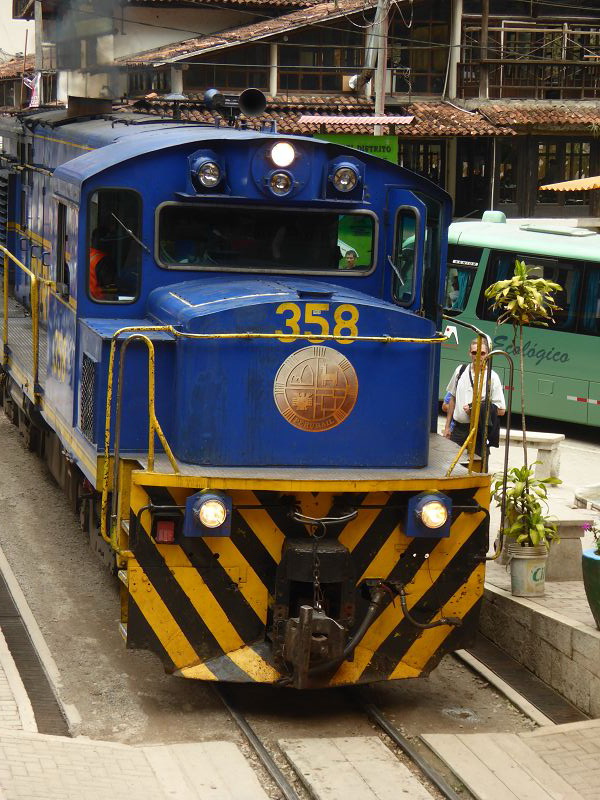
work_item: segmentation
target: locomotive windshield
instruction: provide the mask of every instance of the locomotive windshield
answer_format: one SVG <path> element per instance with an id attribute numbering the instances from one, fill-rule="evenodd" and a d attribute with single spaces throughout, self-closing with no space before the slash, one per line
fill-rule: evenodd
<path id="1" fill-rule="evenodd" d="M 375 240 L 375 218 L 369 213 L 340 214 L 335 212 L 298 209 L 275 210 L 271 208 L 210 206 L 193 207 L 166 203 L 159 211 L 158 232 L 158 260 L 161 265 L 171 268 L 206 269 L 226 269 L 276 272 L 287 271 L 316 273 L 343 270 L 359 273 L 370 271 L 372 266 Z"/>

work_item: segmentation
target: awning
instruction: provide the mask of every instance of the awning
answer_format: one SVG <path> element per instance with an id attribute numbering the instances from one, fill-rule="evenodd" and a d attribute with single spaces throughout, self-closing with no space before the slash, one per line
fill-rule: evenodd
<path id="1" fill-rule="evenodd" d="M 298 121 L 301 124 L 313 123 L 346 125 L 365 124 L 377 124 L 381 125 L 398 124 L 409 124 L 414 120 L 414 116 L 351 116 L 307 114 L 302 114 Z"/>
<path id="2" fill-rule="evenodd" d="M 593 189 L 600 189 L 600 176 L 589 177 L 577 179 L 556 183 L 545 185 L 538 187 L 542 190 L 563 191 L 581 191 Z"/>

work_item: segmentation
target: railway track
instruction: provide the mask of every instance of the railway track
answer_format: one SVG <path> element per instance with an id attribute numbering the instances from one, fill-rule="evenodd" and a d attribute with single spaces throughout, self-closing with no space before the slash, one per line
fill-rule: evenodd
<path id="1" fill-rule="evenodd" d="M 440 796 L 446 800 L 465 800 L 466 794 L 457 793 L 433 764 L 425 759 L 406 736 L 400 731 L 377 705 L 370 701 L 368 689 L 349 688 L 343 691 L 349 702 L 398 747 L 406 757 L 418 770 L 430 785 L 434 786 Z M 272 752 L 272 748 L 257 732 L 253 725 L 236 704 L 233 690 L 223 685 L 215 686 L 215 692 L 223 703 L 234 721 L 247 740 L 260 762 L 271 778 L 284 800 L 304 800 L 306 793 L 301 793 L 296 789 L 286 773 L 278 763 Z M 319 794 L 309 790 L 309 796 L 318 800 Z"/>
<path id="2" fill-rule="evenodd" d="M 461 661 L 501 692 L 520 710 L 538 724 L 558 724 L 586 719 L 584 715 L 487 640 L 481 637 L 470 651 L 464 651 L 453 657 Z M 384 744 L 388 747 L 390 742 L 401 751 L 428 788 L 434 787 L 437 796 L 449 800 L 464 800 L 472 795 L 464 788 L 455 790 L 435 764 L 435 756 L 429 757 L 407 737 L 373 699 L 374 692 L 368 687 L 351 687 L 340 690 L 339 694 L 350 707 L 368 719 L 381 735 Z M 279 765 L 282 755 L 276 744 L 261 737 L 256 728 L 239 707 L 245 702 L 236 703 L 236 688 L 224 685 L 215 686 L 215 692 L 246 739 L 284 800 L 304 800 L 308 796 L 317 800 L 321 797 L 318 791 L 302 788 L 298 791 L 288 776 L 293 773 L 294 765 L 285 770 Z"/>

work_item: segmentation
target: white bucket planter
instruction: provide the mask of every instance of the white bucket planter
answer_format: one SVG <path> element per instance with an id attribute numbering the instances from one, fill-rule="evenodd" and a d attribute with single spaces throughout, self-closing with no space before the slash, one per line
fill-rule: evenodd
<path id="1" fill-rule="evenodd" d="M 543 596 L 545 587 L 546 562 L 548 555 L 548 550 L 544 545 L 538 546 L 523 546 L 511 542 L 508 546 L 508 560 L 510 564 L 511 576 L 511 591 L 513 596 L 530 597 Z"/>

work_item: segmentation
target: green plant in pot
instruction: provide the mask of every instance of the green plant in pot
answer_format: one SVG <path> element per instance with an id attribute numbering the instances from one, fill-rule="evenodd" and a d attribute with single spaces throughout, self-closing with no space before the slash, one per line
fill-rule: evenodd
<path id="1" fill-rule="evenodd" d="M 582 564 L 583 578 L 586 594 L 597 628 L 600 629 L 600 521 L 597 520 L 591 524 L 587 524 L 583 526 L 585 530 L 592 533 L 594 540 L 594 547 L 584 550 L 582 556 Z"/>
<path id="2" fill-rule="evenodd" d="M 503 501 L 503 479 L 494 484 L 494 496 L 500 506 L 504 508 L 504 534 L 514 540 L 507 548 L 511 571 L 511 586 L 513 595 L 532 596 L 544 594 L 545 564 L 550 544 L 557 539 L 557 524 L 548 519 L 547 487 L 561 482 L 555 478 L 537 479 L 528 465 L 525 408 L 525 370 L 523 344 L 523 330 L 525 326 L 548 326 L 554 322 L 553 314 L 558 308 L 553 295 L 562 289 L 560 285 L 543 277 L 543 267 L 529 266 L 523 261 L 516 260 L 512 277 L 492 284 L 485 291 L 485 297 L 490 301 L 491 309 L 498 312 L 497 324 L 509 323 L 513 329 L 513 343 L 519 355 L 522 442 L 524 466 L 511 468 L 506 477 L 507 491 Z"/>
<path id="3" fill-rule="evenodd" d="M 551 477 L 542 479 L 534 478 L 533 463 L 530 468 L 526 466 L 512 468 L 508 471 L 506 485 L 504 524 L 503 534 L 510 540 L 507 549 L 511 572 L 511 591 L 514 596 L 539 596 L 544 594 L 547 555 L 552 543 L 560 540 L 557 532 L 558 524 L 548 516 L 547 492 L 548 486 L 560 484 L 560 479 Z M 498 506 L 502 506 L 504 480 L 499 478 L 493 483 L 493 496 Z"/>

